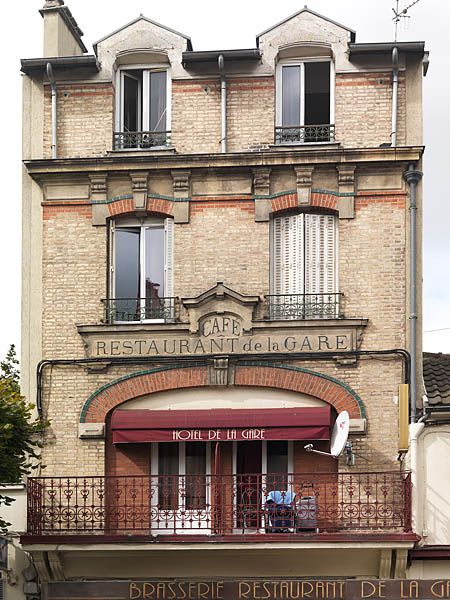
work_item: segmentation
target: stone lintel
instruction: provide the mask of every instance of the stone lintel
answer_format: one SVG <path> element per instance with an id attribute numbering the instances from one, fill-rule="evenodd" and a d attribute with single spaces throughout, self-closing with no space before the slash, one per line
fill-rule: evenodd
<path id="1" fill-rule="evenodd" d="M 132 184 L 132 192 L 133 196 L 134 208 L 137 211 L 145 211 L 147 203 L 148 177 L 148 171 L 130 171 L 130 175 Z"/>

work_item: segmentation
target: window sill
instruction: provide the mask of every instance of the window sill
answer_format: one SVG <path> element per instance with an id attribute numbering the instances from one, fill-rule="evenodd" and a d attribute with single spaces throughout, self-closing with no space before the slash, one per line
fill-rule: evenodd
<path id="1" fill-rule="evenodd" d="M 108 151 L 106 155 L 113 156 L 126 156 L 159 155 L 175 154 L 177 149 L 170 147 L 158 146 L 160 147 L 144 148 L 133 148 L 112 150 Z"/>

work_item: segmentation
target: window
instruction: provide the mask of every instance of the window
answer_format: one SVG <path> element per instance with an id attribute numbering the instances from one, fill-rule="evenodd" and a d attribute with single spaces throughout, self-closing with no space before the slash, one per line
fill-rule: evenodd
<path id="1" fill-rule="evenodd" d="M 277 116 L 276 143 L 328 142 L 334 140 L 333 90 L 334 86 L 333 77 L 333 64 L 330 60 L 314 61 L 280 64 L 277 73 Z"/>
<path id="2" fill-rule="evenodd" d="M 154 445 L 153 455 L 157 454 L 158 494 L 157 506 L 161 510 L 200 510 L 206 508 L 209 492 L 209 483 L 208 476 L 210 472 L 210 447 L 209 443 L 193 442 L 183 442 L 179 443 L 167 442 L 161 442 Z"/>
<path id="3" fill-rule="evenodd" d="M 334 318 L 339 317 L 339 295 L 337 291 L 337 220 L 334 215 L 301 213 L 292 215 L 287 215 L 274 218 L 272 225 L 272 247 L 271 283 L 272 293 L 269 304 L 270 318 L 275 319 Z"/>
<path id="4" fill-rule="evenodd" d="M 169 145 L 170 137 L 170 83 L 169 70 L 165 68 L 129 68 L 119 70 L 119 102 L 117 108 L 116 131 L 114 135 L 114 149 L 130 149 L 160 147 Z"/>
<path id="5" fill-rule="evenodd" d="M 166 321 L 174 318 L 174 301 L 172 294 L 173 219 L 146 218 L 139 221 L 132 219 L 118 223 L 111 222 L 111 257 L 110 298 L 108 302 L 108 321 L 150 321 L 155 320 Z"/>

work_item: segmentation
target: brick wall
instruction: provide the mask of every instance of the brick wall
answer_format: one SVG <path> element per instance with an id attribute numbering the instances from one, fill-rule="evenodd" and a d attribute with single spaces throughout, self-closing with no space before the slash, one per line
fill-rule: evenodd
<path id="1" fill-rule="evenodd" d="M 383 143 L 389 143 L 391 139 L 392 78 L 392 73 L 386 72 L 377 73 L 352 73 L 336 75 L 335 107 L 336 141 L 347 147 L 377 147 Z M 399 84 L 397 140 L 398 145 L 404 144 L 406 137 L 406 97 L 405 76 L 399 75 Z"/>
<path id="2" fill-rule="evenodd" d="M 113 120 L 113 89 L 111 84 L 107 83 L 95 84 L 58 84 L 57 115 L 57 133 L 58 157 L 77 157 L 102 156 L 112 148 Z M 49 87 L 45 87 L 44 116 L 44 158 L 51 158 L 51 93 Z"/>
<path id="3" fill-rule="evenodd" d="M 176 295 L 189 297 L 197 295 L 220 281 L 244 294 L 269 293 L 269 230 L 268 223 L 255 223 L 253 202 L 245 201 L 228 201 L 224 200 L 214 202 L 191 202 L 191 222 L 186 225 L 179 225 L 175 228 L 174 289 Z"/>

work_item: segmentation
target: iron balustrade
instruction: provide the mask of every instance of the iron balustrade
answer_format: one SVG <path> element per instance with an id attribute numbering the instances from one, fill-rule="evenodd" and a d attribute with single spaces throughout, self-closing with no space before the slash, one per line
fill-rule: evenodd
<path id="1" fill-rule="evenodd" d="M 147 149 L 161 147 L 171 147 L 171 131 L 140 131 L 138 132 L 114 132 L 113 137 L 113 150 L 134 149 Z"/>
<path id="2" fill-rule="evenodd" d="M 156 321 L 171 322 L 178 320 L 179 302 L 176 297 L 148 297 L 146 298 L 123 298 L 101 299 L 105 309 L 104 320 L 106 323 Z"/>
<path id="3" fill-rule="evenodd" d="M 316 319 L 334 319 L 343 317 L 341 306 L 342 293 L 323 293 L 319 294 L 283 294 L 269 295 L 265 296 L 267 307 L 265 317 L 270 320 L 293 320 Z"/>
<path id="4" fill-rule="evenodd" d="M 28 535 L 115 535 L 146 534 L 150 535 L 185 534 L 210 535 L 239 535 L 250 533 L 259 536 L 288 533 L 300 536 L 306 532 L 320 533 L 377 532 L 403 533 L 411 531 L 411 478 L 409 473 L 391 472 L 303 473 L 283 474 L 152 476 L 29 478 L 27 483 L 28 499 Z"/>
<path id="5" fill-rule="evenodd" d="M 335 142 L 335 126 L 332 124 L 321 124 L 319 125 L 309 125 L 299 126 L 277 127 L 275 129 L 275 144 L 281 144 L 307 143 L 330 142 Z"/>

